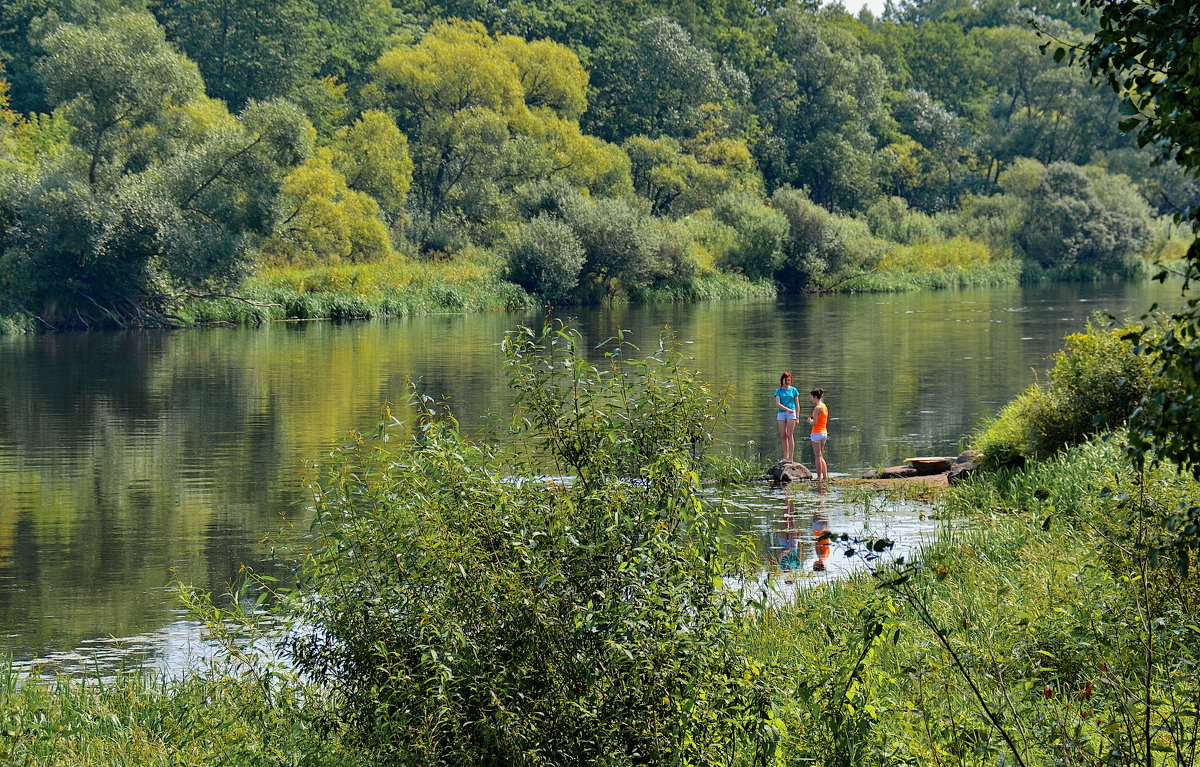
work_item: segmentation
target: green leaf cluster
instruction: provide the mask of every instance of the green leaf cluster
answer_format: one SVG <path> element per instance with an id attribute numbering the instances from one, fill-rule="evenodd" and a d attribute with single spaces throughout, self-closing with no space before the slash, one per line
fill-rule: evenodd
<path id="1" fill-rule="evenodd" d="M 696 469 L 722 401 L 689 372 L 671 339 L 647 359 L 619 338 L 598 365 L 585 359 L 577 333 L 552 324 L 540 332 L 515 330 L 503 344 L 514 395 L 514 424 L 527 451 L 508 457 L 464 439 L 451 416 L 428 411 L 408 427 L 383 423 L 371 438 L 359 434 L 338 448 L 333 465 L 314 489 L 317 518 L 298 596 L 298 635 L 290 647 L 302 671 L 329 692 L 323 720 L 370 763 L 445 765 L 484 763 L 727 764 L 732 755 L 773 759 L 777 739 L 764 669 L 740 653 L 742 601 L 725 579 L 739 572 L 737 550 L 725 536 L 718 511 L 700 502 Z"/>

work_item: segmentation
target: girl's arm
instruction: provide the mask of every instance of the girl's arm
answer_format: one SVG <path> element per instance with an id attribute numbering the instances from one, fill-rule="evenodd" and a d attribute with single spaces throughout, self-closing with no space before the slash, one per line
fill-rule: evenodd
<path id="1" fill-rule="evenodd" d="M 778 395 L 774 396 L 775 403 L 778 408 L 791 413 L 796 414 L 796 411 L 793 409 L 783 405 Z"/>

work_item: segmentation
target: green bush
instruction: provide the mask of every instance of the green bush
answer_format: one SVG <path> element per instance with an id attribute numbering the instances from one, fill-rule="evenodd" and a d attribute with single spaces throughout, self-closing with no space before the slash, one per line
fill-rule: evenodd
<path id="1" fill-rule="evenodd" d="M 737 231 L 736 240 L 726 258 L 727 265 L 739 270 L 752 280 L 773 277 L 783 263 L 783 242 L 788 233 L 788 221 L 783 215 L 760 202 L 756 196 L 745 193 L 728 193 L 719 199 L 713 209 L 715 218 Z"/>
<path id="2" fill-rule="evenodd" d="M 330 693 L 326 722 L 374 763 L 425 765 L 515 764 L 726 765 L 734 758 L 759 759 L 775 749 L 766 675 L 742 653 L 744 597 L 720 584 L 741 570 L 717 511 L 699 503 L 696 468 L 722 402 L 684 368 L 674 344 L 663 344 L 653 357 L 639 361 L 632 346 L 620 342 L 600 368 L 580 357 L 578 336 L 555 326 L 538 335 L 524 329 L 510 334 L 503 346 L 516 397 L 515 424 L 524 453 L 513 457 L 464 441 L 451 417 L 425 413 L 408 438 L 384 442 L 396 429 L 380 428 L 375 439 L 358 436 L 337 450 L 337 461 L 316 489 L 315 545 L 303 569 L 297 620 L 306 630 L 292 644 L 301 669 Z"/>
<path id="3" fill-rule="evenodd" d="M 829 269 L 824 257 L 824 251 L 829 238 L 829 228 L 832 214 L 809 199 L 807 192 L 785 187 L 776 191 L 771 200 L 771 207 L 784 216 L 788 224 L 788 230 L 783 245 L 784 260 L 775 277 L 788 292 L 796 292 L 807 287 L 821 277 Z"/>
<path id="4" fill-rule="evenodd" d="M 1151 242 L 1150 227 L 1153 212 L 1126 177 L 1108 175 L 1099 168 L 1082 168 L 1066 162 L 1056 162 L 1041 168 L 1040 179 L 1036 174 L 1036 167 L 1029 175 L 1038 182 L 1026 192 L 1022 186 L 1024 209 L 1023 220 L 1015 241 L 1030 261 L 1043 269 L 1074 268 L 1099 275 L 1131 275 L 1137 270 L 1139 256 Z"/>
<path id="5" fill-rule="evenodd" d="M 927 240 L 940 239 L 940 233 L 932 217 L 920 211 L 910 209 L 904 199 L 896 197 L 885 197 L 870 206 L 864 214 L 872 234 L 891 241 L 908 245 Z"/>
<path id="6" fill-rule="evenodd" d="M 1015 465 L 1027 458 L 1046 457 L 1067 446 L 1084 441 L 1092 435 L 1123 426 L 1153 383 L 1151 358 L 1138 353 L 1133 343 L 1125 337 L 1131 328 L 1104 329 L 1097 317 L 1089 322 L 1084 332 L 1066 336 L 1064 350 L 1056 354 L 1045 386 L 1036 384 L 1003 408 L 996 418 L 984 427 L 974 441 L 974 448 L 983 452 L 992 465 Z"/>
<path id="7" fill-rule="evenodd" d="M 657 238 L 654 223 L 645 206 L 636 201 L 620 199 L 601 199 L 593 203 L 580 199 L 567 207 L 562 216 L 582 245 L 585 253 L 583 279 L 589 283 L 586 287 L 603 297 L 615 292 L 647 286 L 653 282 L 657 267 L 654 261 L 654 247 Z"/>
<path id="8" fill-rule="evenodd" d="M 506 249 L 510 279 L 528 291 L 538 294 L 550 301 L 560 301 L 567 298 L 578 284 L 580 272 L 585 261 L 584 249 L 568 225 L 543 214 L 524 225 L 516 236 L 508 244 Z"/>

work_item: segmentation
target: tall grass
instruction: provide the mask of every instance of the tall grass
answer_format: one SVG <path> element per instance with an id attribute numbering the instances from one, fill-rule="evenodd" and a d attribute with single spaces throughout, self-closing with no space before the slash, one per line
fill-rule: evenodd
<path id="1" fill-rule="evenodd" d="M 789 702 L 790 746 L 798 761 L 819 764 L 1151 764 L 1197 765 L 1200 635 L 1196 628 L 1200 580 L 1173 570 L 1149 567 L 1136 535 L 1150 535 L 1169 507 L 1198 502 L 1200 486 L 1169 468 L 1147 477 L 1144 486 L 1112 442 L 1092 441 L 1027 469 L 985 475 L 953 490 L 942 504 L 943 515 L 959 520 L 921 553 L 918 566 L 896 566 L 875 579 L 864 578 L 799 593 L 795 602 L 761 620 L 751 652 L 763 663 L 780 664 L 787 682 L 780 696 Z"/>
<path id="2" fill-rule="evenodd" d="M 307 268 L 279 267 L 268 269 L 248 281 L 240 290 L 240 296 L 250 301 L 227 298 L 191 299 L 179 313 L 186 319 L 199 323 L 249 324 L 284 319 L 361 319 L 377 317 L 402 317 L 444 311 L 469 312 L 524 309 L 535 305 L 535 299 L 513 284 L 498 278 L 496 266 L 474 253 L 465 253 L 454 259 L 437 261 L 413 261 L 400 256 L 369 264 L 341 264 Z"/>
<path id="3" fill-rule="evenodd" d="M 122 671 L 112 678 L 64 678 L 48 681 L 23 678 L 9 665 L 0 665 L 0 764 L 45 767 L 103 767 L 171 765 L 355 765 L 355 755 L 343 749 L 337 739 L 315 734 L 305 710 L 305 696 L 298 686 L 276 684 L 268 691 L 249 677 L 192 675 L 177 681 L 136 671 Z"/>
<path id="4" fill-rule="evenodd" d="M 1020 261 L 995 252 L 983 243 L 963 236 L 947 239 L 918 240 L 910 244 L 888 243 L 884 256 L 873 272 L 847 281 L 843 287 L 847 290 L 861 292 L 893 292 L 910 290 L 997 286 L 1015 284 L 1020 280 L 1022 267 Z"/>

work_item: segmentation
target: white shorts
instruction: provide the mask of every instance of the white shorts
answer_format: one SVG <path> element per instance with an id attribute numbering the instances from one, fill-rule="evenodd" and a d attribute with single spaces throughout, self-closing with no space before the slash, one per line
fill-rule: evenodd
<path id="1" fill-rule="evenodd" d="M 813 443 L 827 442 L 828 437 L 827 432 L 814 432 L 810 434 L 810 438 Z"/>

